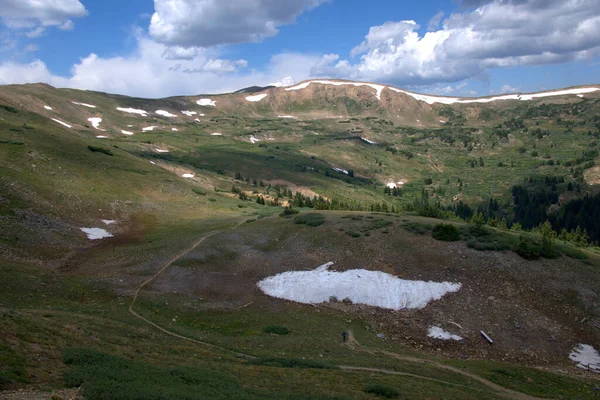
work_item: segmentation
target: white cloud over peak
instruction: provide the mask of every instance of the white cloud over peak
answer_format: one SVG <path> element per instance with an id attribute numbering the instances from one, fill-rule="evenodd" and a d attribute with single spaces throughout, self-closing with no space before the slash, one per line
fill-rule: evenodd
<path id="1" fill-rule="evenodd" d="M 217 50 L 198 49 L 196 56 L 189 60 L 170 60 L 163 57 L 168 46 L 160 44 L 138 31 L 136 38 L 138 45 L 134 53 L 126 57 L 118 57 L 104 58 L 92 53 L 72 66 L 70 76 L 58 76 L 52 73 L 44 62 L 37 60 L 27 64 L 8 62 L 0 64 L 0 84 L 44 82 L 54 86 L 93 90 L 134 96 L 155 98 L 179 95 L 193 95 L 203 93 L 224 93 L 255 85 L 265 86 L 272 82 L 281 81 L 286 82 L 308 78 L 312 66 L 319 60 L 320 56 L 286 53 L 273 56 L 267 67 L 263 71 L 247 70 L 248 63 L 244 60 L 229 60 L 220 58 Z"/>
<path id="2" fill-rule="evenodd" d="M 439 82 L 453 82 L 480 75 L 492 68 L 555 63 L 589 59 L 600 55 L 600 3 L 596 0 L 503 0 L 473 1 L 463 1 L 463 6 L 480 5 L 476 10 L 451 15 L 443 21 L 442 28 L 420 35 L 418 24 L 413 21 L 390 22 L 371 28 L 364 41 L 351 51 L 351 57 L 361 56 L 358 61 L 340 60 L 338 55 L 325 55 L 312 71 L 316 75 L 391 82 L 400 85 L 421 85 Z M 440 23 L 435 19 L 439 14 L 433 17 L 432 26 Z"/>
<path id="3" fill-rule="evenodd" d="M 295 22 L 296 18 L 306 10 L 316 7 L 327 0 L 175 0 L 154 0 L 155 12 L 151 19 L 149 30 L 151 36 L 158 42 L 172 46 L 191 47 L 208 47 L 226 44 L 234 44 L 250 42 L 258 42 L 267 37 L 275 36 L 278 32 L 278 27 Z"/>
<path id="4" fill-rule="evenodd" d="M 68 30 L 72 29 L 72 22 L 69 18 L 77 18 L 87 16 L 87 10 L 79 0 L 3 0 L 0 9 L 0 16 L 5 24 L 9 27 L 14 28 L 32 28 L 36 26 L 57 26 Z"/>

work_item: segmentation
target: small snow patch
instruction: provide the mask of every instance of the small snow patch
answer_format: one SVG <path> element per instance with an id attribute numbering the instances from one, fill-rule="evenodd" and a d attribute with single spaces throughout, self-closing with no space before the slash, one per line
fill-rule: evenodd
<path id="1" fill-rule="evenodd" d="M 578 97 L 583 98 L 584 98 L 584 95 L 582 94 L 577 94 Z"/>
<path id="2" fill-rule="evenodd" d="M 197 122 L 201 122 L 201 120 L 199 118 L 195 118 L 196 123 Z"/>
<path id="3" fill-rule="evenodd" d="M 102 219 L 101 222 L 102 222 L 106 225 L 111 225 L 116 223 L 118 221 L 114 220 L 108 220 Z"/>
<path id="4" fill-rule="evenodd" d="M 153 165 L 155 165 L 157 164 L 153 161 L 151 161 L 149 162 Z"/>
<path id="5" fill-rule="evenodd" d="M 130 135 L 134 135 L 134 133 L 129 131 L 123 130 L 122 129 L 122 134 L 132 136 Z"/>
<path id="6" fill-rule="evenodd" d="M 168 150 L 161 149 L 157 149 L 155 150 L 159 153 L 167 153 L 170 151 Z"/>
<path id="7" fill-rule="evenodd" d="M 211 136 L 222 136 L 222 133 L 212 133 Z"/>
<path id="8" fill-rule="evenodd" d="M 156 126 L 152 126 L 148 127 L 142 128 L 143 132 L 152 131 L 156 128 L 158 127 Z"/>
<path id="9" fill-rule="evenodd" d="M 173 128 L 170 130 L 174 131 L 178 131 L 178 129 L 177 128 Z"/>
<path id="10" fill-rule="evenodd" d="M 245 98 L 247 101 L 252 102 L 258 102 L 269 96 L 265 93 L 262 94 L 255 95 L 253 96 L 249 96 Z"/>
<path id="11" fill-rule="evenodd" d="M 377 143 L 366 138 L 362 137 L 360 138 L 367 143 L 374 145 L 377 144 Z"/>
<path id="12" fill-rule="evenodd" d="M 88 239 L 91 240 L 97 240 L 114 236 L 105 230 L 100 228 L 80 228 L 80 230 L 86 234 Z"/>
<path id="13" fill-rule="evenodd" d="M 106 139 L 109 137 L 105 136 L 99 135 L 101 136 L 96 136 L 96 138 L 101 139 Z"/>
<path id="14" fill-rule="evenodd" d="M 386 186 L 391 189 L 395 188 L 397 187 L 396 183 L 392 182 L 390 184 L 389 182 Z"/>
<path id="15" fill-rule="evenodd" d="M 82 106 L 90 108 L 96 108 L 96 106 L 94 105 L 83 103 L 72 101 L 73 104 Z"/>
<path id="16" fill-rule="evenodd" d="M 181 111 L 182 114 L 186 115 L 191 117 L 192 116 L 197 114 L 197 112 L 189 111 Z"/>
<path id="17" fill-rule="evenodd" d="M 53 108 L 49 106 L 45 105 L 44 104 L 44 108 L 47 110 L 53 110 Z"/>
<path id="18" fill-rule="evenodd" d="M 579 344 L 571 353 L 569 356 L 570 360 L 577 362 L 577 367 L 590 370 L 596 372 L 600 372 L 600 353 L 593 347 L 589 345 L 583 344 Z"/>
<path id="19" fill-rule="evenodd" d="M 461 283 L 413 281 L 400 279 L 392 275 L 378 271 L 370 271 L 362 269 L 337 272 L 327 270 L 334 263 L 329 263 L 310 271 L 290 271 L 266 278 L 258 283 L 258 287 L 266 294 L 270 296 L 307 304 L 327 302 L 332 297 L 339 299 L 349 299 L 356 304 L 364 304 L 372 306 L 395 310 L 424 308 L 429 302 L 442 298 L 445 294 L 458 291 L 461 287 Z"/>
<path id="20" fill-rule="evenodd" d="M 199 99 L 197 102 L 198 105 L 203 106 L 209 106 L 216 107 L 216 101 L 214 101 L 210 99 Z"/>
<path id="21" fill-rule="evenodd" d="M 334 171 L 346 174 L 347 175 L 349 174 L 347 170 L 345 170 L 338 168 L 333 168 Z"/>
<path id="22" fill-rule="evenodd" d="M 64 122 L 57 119 L 55 119 L 53 118 L 52 120 L 68 128 L 72 128 L 72 126 Z"/>
<path id="23" fill-rule="evenodd" d="M 163 110 L 158 110 L 157 109 L 156 114 L 166 117 L 173 118 L 178 116 L 175 115 L 170 113 L 170 112 Z"/>
<path id="24" fill-rule="evenodd" d="M 144 110 L 129 108 L 117 108 L 117 110 L 128 113 L 136 114 L 144 116 L 147 116 L 148 112 L 144 111 Z"/>
<path id="25" fill-rule="evenodd" d="M 452 340 L 459 341 L 464 339 L 458 335 L 454 335 L 448 332 L 437 326 L 433 326 L 429 328 L 428 333 L 428 337 L 435 338 L 433 339 L 448 340 Z"/>
<path id="26" fill-rule="evenodd" d="M 296 119 L 297 117 L 289 115 L 281 115 L 283 116 L 278 116 L 278 118 L 291 119 Z"/>
<path id="27" fill-rule="evenodd" d="M 252 144 L 256 144 L 254 143 L 259 142 L 261 141 L 253 136 L 249 138 L 251 139 L 250 140 Z"/>
<path id="28" fill-rule="evenodd" d="M 185 178 L 193 178 L 196 176 L 192 174 L 183 174 L 182 177 Z"/>
<path id="29" fill-rule="evenodd" d="M 99 124 L 102 122 L 102 118 L 89 118 L 88 120 L 92 125 L 95 129 L 100 130 L 104 130 L 99 128 Z"/>

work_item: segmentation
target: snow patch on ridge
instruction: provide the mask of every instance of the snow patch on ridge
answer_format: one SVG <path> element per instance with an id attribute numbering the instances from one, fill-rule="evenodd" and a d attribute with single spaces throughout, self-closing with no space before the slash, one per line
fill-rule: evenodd
<path id="1" fill-rule="evenodd" d="M 152 126 L 143 128 L 142 129 L 143 132 L 152 131 L 156 128 L 159 128 L 156 126 Z"/>
<path id="2" fill-rule="evenodd" d="M 92 125 L 95 129 L 99 130 L 104 131 L 104 129 L 100 129 L 99 126 L 99 125 L 102 121 L 102 118 L 89 118 L 88 120 Z"/>
<path id="3" fill-rule="evenodd" d="M 118 107 L 117 110 L 120 111 L 128 113 L 137 114 L 143 116 L 147 116 L 148 112 L 143 110 L 130 108 L 124 108 Z"/>
<path id="4" fill-rule="evenodd" d="M 96 108 L 96 106 L 94 105 L 83 103 L 72 101 L 72 104 L 83 106 L 90 108 Z"/>
<path id="5" fill-rule="evenodd" d="M 258 286 L 265 294 L 274 297 L 307 304 L 327 302 L 333 296 L 340 300 L 348 298 L 354 303 L 395 310 L 424 308 L 431 301 L 438 300 L 446 294 L 458 291 L 461 287 L 461 283 L 413 281 L 400 279 L 392 275 L 383 272 L 360 269 L 341 272 L 327 270 L 334 263 L 329 263 L 310 271 L 290 271 L 266 278 L 258 282 Z"/>
<path id="6" fill-rule="evenodd" d="M 412 97 L 419 101 L 423 101 L 431 105 L 436 103 L 445 104 L 456 104 L 488 103 L 500 100 L 513 100 L 530 101 L 537 98 L 575 94 L 579 95 L 600 90 L 600 88 L 590 87 L 569 89 L 531 94 L 511 94 L 486 98 L 466 99 L 447 97 L 433 96 L 414 93 L 392 87 L 388 87 L 389 89 L 398 93 L 402 93 Z"/>
<path id="7" fill-rule="evenodd" d="M 173 118 L 178 117 L 175 115 L 170 113 L 170 112 L 163 110 L 158 110 L 157 109 L 156 114 L 166 117 Z"/>
<path id="8" fill-rule="evenodd" d="M 376 145 L 377 143 L 366 138 L 362 137 L 361 138 L 362 140 L 369 144 Z"/>
<path id="9" fill-rule="evenodd" d="M 132 136 L 130 135 L 134 135 L 134 133 L 129 131 L 123 130 L 122 129 L 122 134 Z"/>
<path id="10" fill-rule="evenodd" d="M 72 128 L 72 126 L 64 122 L 57 119 L 52 118 L 52 120 L 68 128 Z"/>
<path id="11" fill-rule="evenodd" d="M 258 102 L 269 96 L 265 93 L 262 94 L 255 95 L 253 96 L 249 96 L 245 98 L 247 101 L 252 102 Z"/>
<path id="12" fill-rule="evenodd" d="M 296 116 L 286 115 L 282 115 L 278 116 L 278 118 L 289 119 L 294 119 L 298 118 Z"/>
<path id="13" fill-rule="evenodd" d="M 198 105 L 203 106 L 209 106 L 216 107 L 216 101 L 214 101 L 210 99 L 199 99 L 197 102 Z"/>
<path id="14" fill-rule="evenodd" d="M 45 105 L 44 104 L 44 108 L 47 110 L 53 110 L 53 108 L 49 106 Z"/>
<path id="15" fill-rule="evenodd" d="M 351 85 L 356 87 L 363 86 L 368 86 L 376 90 L 376 96 L 378 100 L 381 100 L 381 94 L 385 86 L 375 84 L 359 82 L 344 82 L 321 80 L 311 80 L 292 87 L 286 88 L 285 91 L 292 91 L 304 89 L 308 87 L 311 83 L 319 84 L 339 86 L 347 85 Z"/>
<path id="16" fill-rule="evenodd" d="M 189 111 L 181 111 L 182 114 L 189 116 L 197 115 L 197 112 Z"/>

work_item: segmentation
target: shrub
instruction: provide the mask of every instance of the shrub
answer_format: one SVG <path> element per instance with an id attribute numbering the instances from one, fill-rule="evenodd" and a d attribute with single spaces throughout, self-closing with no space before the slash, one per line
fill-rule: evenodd
<path id="1" fill-rule="evenodd" d="M 352 237 L 354 238 L 358 238 L 361 237 L 361 234 L 357 232 L 353 231 L 348 231 L 347 234 Z"/>
<path id="2" fill-rule="evenodd" d="M 451 242 L 460 241 L 461 237 L 458 229 L 454 225 L 446 224 L 439 224 L 434 226 L 432 232 L 432 237 L 437 240 Z"/>
<path id="3" fill-rule="evenodd" d="M 309 360 L 290 358 L 260 358 L 251 361 L 250 363 L 254 365 L 273 367 L 284 368 L 297 368 L 326 369 L 337 369 L 337 367 L 327 363 L 321 361 Z"/>
<path id="4" fill-rule="evenodd" d="M 281 218 L 282 217 L 290 217 L 299 213 L 299 211 L 294 209 L 290 207 L 286 207 L 283 212 L 279 214 Z"/>
<path id="5" fill-rule="evenodd" d="M 268 326 L 263 329 L 264 334 L 265 333 L 280 335 L 286 335 L 291 333 L 292 331 L 287 328 L 288 327 L 278 326 Z"/>
<path id="6" fill-rule="evenodd" d="M 202 196 L 206 196 L 207 193 L 204 191 L 200 189 L 196 188 L 192 188 L 192 191 L 197 194 Z"/>
<path id="7" fill-rule="evenodd" d="M 11 106 L 5 105 L 0 105 L 0 109 L 4 109 L 4 110 L 15 114 L 19 112 L 17 109 Z"/>
<path id="8" fill-rule="evenodd" d="M 89 150 L 92 152 L 97 152 L 105 154 L 110 156 L 114 156 L 114 155 L 111 150 L 100 147 L 94 146 L 88 146 L 88 150 Z"/>
<path id="9" fill-rule="evenodd" d="M 519 244 L 515 250 L 516 253 L 523 258 L 529 260 L 536 260 L 540 258 L 541 246 L 533 241 L 525 240 L 521 235 L 520 239 Z"/>
<path id="10" fill-rule="evenodd" d="M 323 214 L 315 213 L 310 213 L 301 215 L 295 217 L 294 224 L 304 224 L 308 226 L 314 227 L 322 225 L 325 223 L 325 217 Z"/>
<path id="11" fill-rule="evenodd" d="M 423 235 L 432 229 L 432 226 L 430 225 L 418 223 L 410 223 L 410 222 L 403 225 L 402 226 L 403 228 L 409 232 L 416 234 Z"/>
<path id="12" fill-rule="evenodd" d="M 366 393 L 373 394 L 379 397 L 392 398 L 396 398 L 400 397 L 400 392 L 395 388 L 391 386 L 382 384 L 371 384 L 366 386 L 363 390 Z"/>

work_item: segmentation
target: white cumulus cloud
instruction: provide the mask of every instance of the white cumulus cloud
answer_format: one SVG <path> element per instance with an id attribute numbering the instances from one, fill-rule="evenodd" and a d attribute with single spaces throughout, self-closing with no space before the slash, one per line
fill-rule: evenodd
<path id="1" fill-rule="evenodd" d="M 20 27 L 33 27 L 37 25 L 46 26 L 57 26 L 67 30 L 72 29 L 72 22 L 69 18 L 77 18 L 87 16 L 87 10 L 79 0 L 3 0 L 0 9 L 0 16 L 6 25 L 13 28 Z"/>
<path id="2" fill-rule="evenodd" d="M 441 82 L 453 82 L 480 75 L 492 68 L 567 62 L 577 60 L 586 60 L 600 55 L 600 2 L 596 0 L 499 0 L 477 1 L 467 0 L 462 2 L 465 7 L 477 5 L 475 10 L 452 14 L 442 22 L 442 28 L 420 35 L 419 25 L 413 21 L 388 22 L 371 28 L 364 41 L 351 51 L 352 57 L 361 56 L 356 62 L 341 59 L 336 55 L 325 55 L 312 72 L 316 75 L 391 82 L 400 85 L 420 85 Z M 432 26 L 437 25 L 439 14 L 433 17 Z"/>
<path id="3" fill-rule="evenodd" d="M 0 84 L 27 83 L 44 82 L 57 87 L 66 87 L 101 91 L 126 95 L 153 98 L 180 95 L 192 95 L 204 93 L 224 93 L 255 85 L 265 86 L 272 82 L 280 81 L 291 82 L 308 78 L 312 67 L 319 59 L 319 55 L 308 55 L 292 53 L 284 53 L 273 56 L 266 68 L 261 71 L 246 70 L 248 63 L 244 60 L 229 60 L 220 58 L 217 50 L 199 49 L 196 56 L 189 60 L 168 60 L 163 56 L 168 47 L 155 41 L 138 31 L 136 38 L 138 44 L 135 52 L 127 57 L 116 57 L 104 58 L 92 53 L 72 66 L 70 76 L 59 76 L 52 73 L 44 62 L 39 60 L 26 64 L 7 62 L 0 64 Z"/>
<path id="4" fill-rule="evenodd" d="M 295 22 L 296 18 L 306 10 L 317 6 L 327 0 L 220 0 L 154 0 L 155 12 L 152 17 L 149 29 L 150 35 L 157 41 L 171 46 L 192 47 L 208 47 L 225 44 L 233 44 L 251 42 L 257 42 L 267 37 L 275 36 L 278 32 L 278 27 Z"/>

